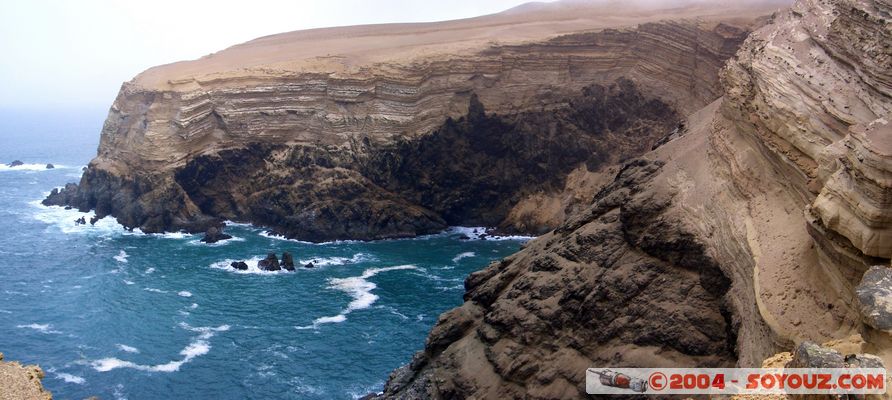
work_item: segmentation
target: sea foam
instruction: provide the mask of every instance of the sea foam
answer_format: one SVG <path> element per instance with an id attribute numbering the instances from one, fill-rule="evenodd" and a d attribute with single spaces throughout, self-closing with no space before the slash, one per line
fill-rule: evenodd
<path id="1" fill-rule="evenodd" d="M 400 270 L 414 270 L 419 268 L 413 265 L 401 265 L 389 267 L 366 269 L 361 276 L 342 278 L 329 278 L 329 288 L 345 292 L 350 295 L 353 299 L 339 315 L 321 317 L 314 320 L 312 325 L 295 327 L 298 329 L 308 329 L 317 328 L 320 324 L 337 323 L 344 322 L 348 314 L 354 311 L 369 308 L 379 297 L 371 292 L 378 286 L 372 282 L 368 281 L 368 279 L 380 273 L 389 271 Z"/>
<path id="2" fill-rule="evenodd" d="M 180 367 L 197 357 L 208 353 L 211 347 L 208 341 L 218 332 L 229 331 L 230 325 L 222 325 L 218 327 L 199 327 L 195 328 L 181 322 L 180 326 L 184 329 L 200 333 L 195 339 L 191 342 L 179 353 L 183 358 L 179 360 L 174 360 L 166 363 L 154 365 L 144 365 L 112 357 L 93 361 L 90 365 L 96 370 L 100 372 L 105 372 L 120 368 L 128 368 L 150 372 L 173 372 L 178 371 Z"/>
<path id="3" fill-rule="evenodd" d="M 465 258 L 475 257 L 477 255 L 473 252 L 464 252 L 455 256 L 452 260 L 453 263 L 456 263 L 461 260 Z"/>

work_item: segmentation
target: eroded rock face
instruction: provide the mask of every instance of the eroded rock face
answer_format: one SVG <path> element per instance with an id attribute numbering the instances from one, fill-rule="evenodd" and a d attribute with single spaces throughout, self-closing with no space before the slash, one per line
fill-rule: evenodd
<path id="1" fill-rule="evenodd" d="M 701 21 L 642 22 L 638 27 L 568 34 L 497 44 L 478 43 L 457 53 L 425 48 L 426 56 L 370 61 L 351 53 L 343 57 L 363 61 L 335 74 L 326 69 L 330 64 L 298 60 L 299 71 L 282 62 L 246 78 L 247 69 L 159 81 L 163 71 L 174 74 L 179 67 L 153 69 L 123 86 L 104 126 L 99 152 L 77 186 L 48 197 L 47 204 L 65 204 L 116 217 L 121 224 L 148 232 L 175 230 L 201 232 L 225 219 L 252 221 L 289 237 L 317 241 L 336 239 L 375 239 L 432 233 L 455 223 L 501 225 L 504 230 L 543 233 L 560 223 L 580 202 L 568 194 L 577 183 L 595 192 L 601 181 L 587 176 L 614 162 L 640 155 L 678 126 L 678 110 L 689 113 L 720 94 L 716 72 L 743 40 L 753 19 L 741 18 L 725 23 L 710 16 Z M 537 199 L 549 199 L 550 207 L 531 207 Z"/>
<path id="2" fill-rule="evenodd" d="M 859 262 L 861 272 L 875 258 L 892 258 L 892 144 L 892 132 L 888 120 L 892 107 L 892 60 L 889 49 L 892 38 L 892 28 L 888 22 L 890 6 L 886 1 L 862 0 L 808 0 L 795 2 L 791 11 L 777 14 L 770 26 L 753 33 L 722 75 L 726 90 L 725 115 L 737 121 L 741 130 L 757 137 L 770 153 L 775 164 L 787 171 L 791 184 L 796 186 L 811 205 L 809 209 L 819 242 L 827 240 L 823 230 L 838 234 L 841 243 L 830 243 L 823 246 L 832 257 L 852 257 L 840 249 L 850 245 L 868 259 Z"/>
<path id="3" fill-rule="evenodd" d="M 636 160 L 624 165 L 613 183 L 599 193 L 591 206 L 548 235 L 543 236 L 518 253 L 466 278 L 466 304 L 441 316 L 428 339 L 420 359 L 393 377 L 385 390 L 385 396 L 408 397 L 408 393 L 422 393 L 435 398 L 464 398 L 472 395 L 482 398 L 572 398 L 584 396 L 585 367 L 595 365 L 733 366 L 737 360 L 737 325 L 725 296 L 732 283 L 697 239 L 664 213 L 673 201 L 672 195 L 656 190 L 651 181 L 664 163 L 656 161 Z"/>

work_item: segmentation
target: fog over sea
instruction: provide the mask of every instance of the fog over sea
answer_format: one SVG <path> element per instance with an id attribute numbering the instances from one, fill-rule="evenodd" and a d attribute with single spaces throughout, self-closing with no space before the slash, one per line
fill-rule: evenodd
<path id="1" fill-rule="evenodd" d="M 94 395 L 104 399 L 242 399 L 251 398 L 350 399 L 381 390 L 389 371 L 409 361 L 413 353 L 423 348 L 424 340 L 439 314 L 462 303 L 463 279 L 470 273 L 518 250 L 525 238 L 478 239 L 473 228 L 455 228 L 443 233 L 414 239 L 362 242 L 305 243 L 268 236 L 263 229 L 246 225 L 229 226 L 226 231 L 235 238 L 212 245 L 199 243 L 201 236 L 178 233 L 151 235 L 127 231 L 109 217 L 94 225 L 75 225 L 76 218 L 93 214 L 39 205 L 51 189 L 79 180 L 81 170 L 95 154 L 106 110 L 37 111 L 0 109 L 0 319 L 0 350 L 7 360 L 40 365 L 47 374 L 42 384 L 59 399 L 79 399 Z M 301 265 L 312 261 L 317 268 L 265 273 L 256 269 L 256 260 L 270 252 L 290 251 Z M 249 271 L 235 271 L 228 266 L 232 260 L 248 260 Z M 11 168 L 5 165 L 16 159 L 26 164 Z M 459 240 L 465 234 L 473 240 Z"/>

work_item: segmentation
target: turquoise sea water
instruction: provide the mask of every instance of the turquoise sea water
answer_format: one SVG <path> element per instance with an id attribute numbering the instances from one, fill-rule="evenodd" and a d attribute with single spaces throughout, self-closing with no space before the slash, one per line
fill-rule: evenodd
<path id="1" fill-rule="evenodd" d="M 181 234 L 149 235 L 124 230 L 108 217 L 94 226 L 75 226 L 74 220 L 84 214 L 76 211 L 38 205 L 48 190 L 79 179 L 80 169 L 94 155 L 105 111 L 91 110 L 52 113 L 0 110 L 0 163 L 20 159 L 28 164 L 17 168 L 0 167 L 0 331 L 0 350 L 8 359 L 41 366 L 48 373 L 43 384 L 61 400 L 87 397 L 140 399 L 353 398 L 381 389 L 389 371 L 409 361 L 413 353 L 423 347 L 424 339 L 440 313 L 461 303 L 464 277 L 488 263 L 517 251 L 523 239 L 458 240 L 467 229 L 457 228 L 441 234 L 414 239 L 372 242 L 300 243 L 267 236 L 263 230 L 243 224 L 226 228 L 236 238 L 210 246 L 198 242 L 201 236 Z M 246 260 L 288 250 L 301 262 L 314 261 L 318 268 L 276 273 L 253 271 L 239 273 L 227 267 L 230 260 Z M 54 163 L 57 169 L 43 170 L 45 163 Z"/>

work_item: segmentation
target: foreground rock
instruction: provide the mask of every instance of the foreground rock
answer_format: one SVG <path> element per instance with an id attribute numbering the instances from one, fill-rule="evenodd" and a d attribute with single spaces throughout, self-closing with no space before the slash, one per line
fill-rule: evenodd
<path id="1" fill-rule="evenodd" d="M 876 329 L 892 335 L 892 268 L 886 266 L 878 265 L 872 267 L 864 274 L 860 283 L 856 288 L 856 292 L 859 302 L 862 315 L 866 324 Z"/>
<path id="2" fill-rule="evenodd" d="M 232 236 L 224 233 L 222 228 L 215 227 L 211 227 L 206 230 L 204 237 L 199 241 L 207 243 L 215 243 L 224 240 L 231 239 Z"/>
<path id="3" fill-rule="evenodd" d="M 23 366 L 17 362 L 3 362 L 3 353 L 0 353 L 0 399 L 9 400 L 51 400 L 53 395 L 44 389 L 41 382 L 45 375 L 43 371 L 37 366 Z"/>
<path id="4" fill-rule="evenodd" d="M 238 262 L 233 262 L 229 265 L 233 268 L 239 270 L 248 270 L 248 265 L 243 261 L 236 261 Z"/>

